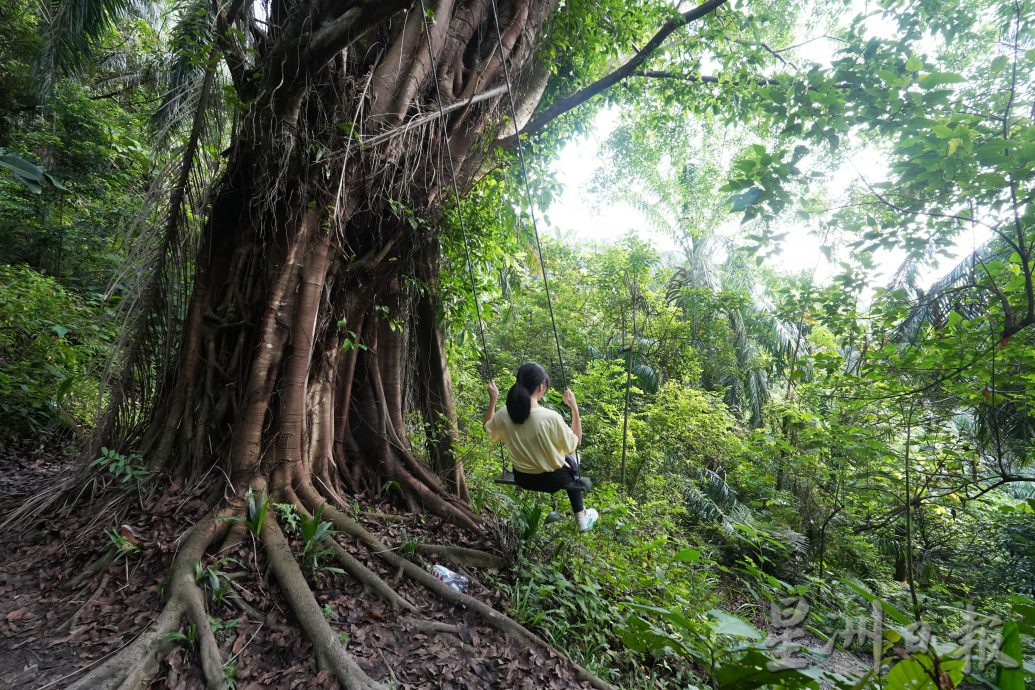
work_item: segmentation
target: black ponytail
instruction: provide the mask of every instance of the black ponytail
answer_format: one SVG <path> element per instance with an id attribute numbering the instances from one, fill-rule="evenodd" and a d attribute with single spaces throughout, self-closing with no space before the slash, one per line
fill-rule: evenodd
<path id="1" fill-rule="evenodd" d="M 538 364 L 530 362 L 521 366 L 517 373 L 517 380 L 508 391 L 506 402 L 507 411 L 512 421 L 516 424 L 521 424 L 529 418 L 531 409 L 531 395 L 544 381 L 549 387 L 549 378 L 544 368 Z"/>

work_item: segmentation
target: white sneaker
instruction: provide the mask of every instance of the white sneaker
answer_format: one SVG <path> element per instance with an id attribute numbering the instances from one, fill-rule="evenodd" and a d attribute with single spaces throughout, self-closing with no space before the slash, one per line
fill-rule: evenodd
<path id="1" fill-rule="evenodd" d="M 590 508 L 585 510 L 578 514 L 576 516 L 577 525 L 580 532 L 584 533 L 590 531 L 593 527 L 599 516 L 598 512 L 594 509 Z"/>

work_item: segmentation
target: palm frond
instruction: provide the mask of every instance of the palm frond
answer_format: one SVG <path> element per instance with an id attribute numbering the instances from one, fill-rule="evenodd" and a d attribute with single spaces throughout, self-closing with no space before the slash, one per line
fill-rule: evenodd
<path id="1" fill-rule="evenodd" d="M 695 473 L 696 477 L 692 483 L 688 483 L 683 492 L 684 505 L 692 518 L 702 522 L 718 523 L 731 534 L 735 529 L 734 525 L 738 523 L 752 523 L 754 518 L 750 509 L 739 501 L 735 490 L 731 487 L 723 476 L 706 468 L 699 468 Z"/>
<path id="2" fill-rule="evenodd" d="M 754 367 L 748 371 L 745 383 L 746 399 L 749 403 L 748 412 L 748 423 L 753 428 L 761 428 L 765 423 L 763 411 L 766 404 L 770 398 L 770 390 L 767 376 L 760 368 Z"/>
<path id="3" fill-rule="evenodd" d="M 175 131 L 185 116 L 189 117 L 193 112 L 204 81 L 210 59 L 209 55 L 214 38 L 214 19 L 211 2 L 196 1 L 181 4 L 177 9 L 178 20 L 171 32 L 169 44 L 170 54 L 166 68 L 163 101 L 156 114 L 157 123 L 165 131 Z"/>
<path id="4" fill-rule="evenodd" d="M 227 135 L 221 109 L 212 106 L 216 90 L 217 72 L 215 65 L 210 63 L 194 106 L 191 128 L 170 166 L 173 175 L 161 176 L 148 195 L 150 208 L 143 213 L 135 236 L 130 238 L 130 252 L 124 279 L 131 297 L 125 301 L 125 321 L 101 385 L 110 392 L 110 401 L 86 449 L 86 455 L 95 454 L 101 443 L 117 440 L 128 446 L 142 448 L 143 435 L 165 387 L 175 382 L 179 337 L 189 303 L 197 241 L 214 176 L 219 169 L 218 153 Z M 171 186 L 163 186 L 160 181 L 173 177 Z"/>
<path id="5" fill-rule="evenodd" d="M 49 93 L 56 78 L 60 73 L 81 71 L 86 65 L 93 51 L 101 40 L 116 24 L 118 20 L 136 11 L 140 11 L 146 4 L 138 0 L 45 0 L 42 7 L 42 28 L 43 40 L 36 67 L 39 84 L 43 95 Z"/>
<path id="6" fill-rule="evenodd" d="M 698 523 L 719 523 L 727 532 L 733 532 L 733 521 L 706 495 L 695 486 L 689 485 L 684 489 L 683 496 L 684 504 L 690 517 Z"/>
<path id="7" fill-rule="evenodd" d="M 651 394 L 656 393 L 660 385 L 660 380 L 657 370 L 648 364 L 637 364 L 632 367 L 632 373 L 636 378 L 638 387 Z"/>
<path id="8" fill-rule="evenodd" d="M 952 311 L 956 311 L 966 319 L 984 312 L 985 306 L 981 299 L 954 299 L 953 293 L 960 288 L 974 284 L 980 265 L 999 259 L 1009 254 L 1010 248 L 1002 241 L 992 240 L 985 243 L 938 280 L 924 293 L 920 288 L 907 282 L 903 276 L 909 276 L 909 269 L 900 268 L 895 280 L 888 287 L 888 296 L 899 289 L 905 289 L 915 297 L 915 304 L 903 321 L 896 327 L 894 337 L 899 342 L 914 343 L 925 324 L 941 327 Z"/>

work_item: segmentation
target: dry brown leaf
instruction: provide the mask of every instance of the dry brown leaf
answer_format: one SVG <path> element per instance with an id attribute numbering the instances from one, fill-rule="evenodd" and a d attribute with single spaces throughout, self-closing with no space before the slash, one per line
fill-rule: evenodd
<path id="1" fill-rule="evenodd" d="M 20 620 L 25 617 L 28 612 L 28 607 L 21 607 L 23 608 L 16 609 L 8 613 L 6 617 L 6 622 L 12 622 Z"/>

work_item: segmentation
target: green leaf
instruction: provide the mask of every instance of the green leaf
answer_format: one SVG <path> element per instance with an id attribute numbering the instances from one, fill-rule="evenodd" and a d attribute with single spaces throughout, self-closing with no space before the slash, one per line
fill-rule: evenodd
<path id="1" fill-rule="evenodd" d="M 752 649 L 730 662 L 723 664 L 715 674 L 715 680 L 720 690 L 752 690 L 763 686 L 780 687 L 786 690 L 809 687 L 817 687 L 820 681 L 825 681 L 840 685 L 844 679 L 834 674 L 827 673 L 818 668 L 793 669 L 787 668 L 775 671 L 768 671 L 767 664 L 774 660 L 757 649 Z"/>
<path id="2" fill-rule="evenodd" d="M 1030 636 L 1035 636 L 1035 604 L 1029 599 L 1019 596 L 1015 596 L 1010 598 L 1012 606 L 1012 616 L 1019 618 L 1018 624 L 1021 633 Z M 1035 499 L 1028 499 L 1028 503 L 1035 509 Z"/>
<path id="3" fill-rule="evenodd" d="M 20 179 L 24 181 L 33 181 L 38 182 L 43 180 L 44 173 L 42 169 L 20 157 L 12 154 L 0 155 L 0 166 L 7 169 Z"/>
<path id="4" fill-rule="evenodd" d="M 43 175 L 47 182 L 48 182 L 55 188 L 61 191 L 70 191 L 62 183 L 49 173 L 45 172 L 44 171 Z"/>
<path id="5" fill-rule="evenodd" d="M 906 65 L 906 70 L 912 72 L 916 72 L 923 68 L 924 64 L 922 60 L 916 56 L 912 56 L 907 60 Z"/>
<path id="6" fill-rule="evenodd" d="M 742 619 L 717 609 L 712 609 L 707 614 L 719 621 L 711 627 L 716 634 L 725 635 L 731 635 L 755 640 L 762 639 L 762 633 L 749 623 Z"/>
<path id="7" fill-rule="evenodd" d="M 1002 631 L 1003 640 L 1001 648 L 1002 654 L 1017 662 L 1016 668 L 1007 668 L 1001 664 L 997 676 L 997 684 L 1001 690 L 1024 690 L 1025 686 L 1023 663 L 1023 654 L 1019 624 L 1015 621 L 1006 621 L 1003 626 Z"/>
<path id="8" fill-rule="evenodd" d="M 886 679 L 886 686 L 888 690 L 935 690 L 935 686 L 920 662 L 913 658 L 907 658 L 895 664 L 888 673 Z"/>
<path id="9" fill-rule="evenodd" d="M 60 325 L 55 324 L 51 327 L 51 331 L 57 335 L 58 337 L 63 339 L 68 333 L 70 330 Z"/>
<path id="10" fill-rule="evenodd" d="M 873 594 L 859 583 L 851 580 L 843 580 L 844 584 L 860 595 L 869 602 L 878 602 L 886 614 L 893 620 L 903 625 L 908 625 L 911 621 L 910 617 Z"/>
<path id="11" fill-rule="evenodd" d="M 690 548 L 689 548 L 678 551 L 674 556 L 674 560 L 678 562 L 699 562 L 701 555 L 700 551 Z"/>
<path id="12" fill-rule="evenodd" d="M 59 385 L 55 397 L 56 402 L 59 403 L 66 397 L 71 390 L 76 380 L 74 376 L 70 375 L 65 377 Z"/>
<path id="13" fill-rule="evenodd" d="M 947 72 L 933 72 L 928 74 L 921 76 L 918 81 L 923 88 L 932 88 L 939 85 L 957 83 L 965 81 L 964 77 L 958 74 Z"/>
<path id="14" fill-rule="evenodd" d="M 731 197 L 731 207 L 733 212 L 741 212 L 758 201 L 763 194 L 763 190 L 757 187 L 753 186 L 743 192 Z"/>

